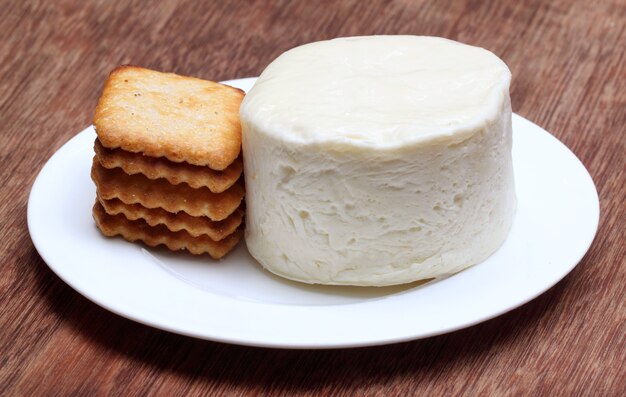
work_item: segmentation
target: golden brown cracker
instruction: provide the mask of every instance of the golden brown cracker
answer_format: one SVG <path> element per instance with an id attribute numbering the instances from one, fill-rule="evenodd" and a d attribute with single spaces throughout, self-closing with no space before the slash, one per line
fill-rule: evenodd
<path id="1" fill-rule="evenodd" d="M 186 163 L 174 163 L 163 157 L 156 158 L 126 151 L 121 149 L 107 149 L 96 139 L 94 146 L 95 153 L 100 164 L 107 169 L 116 168 L 122 168 L 124 172 L 131 175 L 140 173 L 151 179 L 165 178 L 172 184 L 186 183 L 193 188 L 208 187 L 213 193 L 221 193 L 233 185 L 241 175 L 243 167 L 241 157 L 239 157 L 223 171 L 213 170 L 205 166 L 198 166 Z"/>
<path id="2" fill-rule="evenodd" d="M 239 107 L 244 95 L 243 91 L 223 84 L 169 73 L 164 73 L 133 66 L 120 66 L 111 72 L 106 82 L 95 112 L 94 125 L 99 139 L 105 147 L 113 149 L 117 148 L 154 157 L 164 157 L 174 162 L 184 162 L 223 171 L 239 156 L 241 145 L 241 128 L 239 118 Z"/>
<path id="3" fill-rule="evenodd" d="M 126 204 L 139 204 L 147 208 L 161 208 L 169 212 L 175 213 L 183 211 L 192 216 L 205 216 L 215 221 L 221 221 L 233 213 L 240 205 L 244 195 L 244 189 L 240 180 L 229 189 L 221 193 L 213 193 L 207 188 L 194 189 L 185 184 L 173 185 L 164 179 L 151 180 L 141 174 L 129 175 L 119 168 L 107 169 L 101 166 L 94 156 L 91 176 L 95 183 L 99 196 L 106 200 L 117 198 Z"/>
<path id="4" fill-rule="evenodd" d="M 161 225 L 155 227 L 148 225 L 145 221 L 141 220 L 131 221 L 121 214 L 117 215 L 109 215 L 98 201 L 96 200 L 92 213 L 97 226 L 105 236 L 113 237 L 119 235 L 125 239 L 132 242 L 139 240 L 152 247 L 160 245 L 165 245 L 169 250 L 176 251 L 185 249 L 191 253 L 198 255 L 207 253 L 215 259 L 221 258 L 234 248 L 241 236 L 241 231 L 236 231 L 220 241 L 214 241 L 209 236 L 203 235 L 198 237 L 194 237 L 184 231 L 173 232 Z"/>
<path id="5" fill-rule="evenodd" d="M 243 208 L 239 208 L 228 217 L 221 221 L 212 221 L 206 217 L 194 217 L 182 212 L 175 214 L 171 213 L 159 208 L 149 209 L 144 207 L 139 204 L 124 204 L 121 200 L 117 199 L 105 200 L 98 197 L 100 203 L 106 212 L 110 215 L 115 215 L 122 214 L 128 219 L 133 221 L 139 219 L 143 220 L 151 226 L 165 225 L 170 231 L 176 232 L 183 230 L 195 237 L 206 235 L 216 242 L 231 234 L 241 225 L 244 213 Z"/>

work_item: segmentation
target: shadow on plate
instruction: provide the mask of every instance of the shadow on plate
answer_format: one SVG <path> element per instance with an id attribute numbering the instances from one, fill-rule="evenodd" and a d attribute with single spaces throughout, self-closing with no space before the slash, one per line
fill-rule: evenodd
<path id="1" fill-rule="evenodd" d="M 235 250 L 219 261 L 213 261 L 204 256 L 197 256 L 184 252 L 172 252 L 162 247 L 146 249 L 142 247 L 142 253 L 157 265 L 175 277 L 191 286 L 213 293 L 230 297 L 239 300 L 276 304 L 299 305 L 335 305 L 355 303 L 361 303 L 366 300 L 382 299 L 390 296 L 408 292 L 426 284 L 432 280 L 422 280 L 406 284 L 382 287 L 369 287 L 307 284 L 286 279 L 267 271 L 250 255 L 242 242 Z"/>

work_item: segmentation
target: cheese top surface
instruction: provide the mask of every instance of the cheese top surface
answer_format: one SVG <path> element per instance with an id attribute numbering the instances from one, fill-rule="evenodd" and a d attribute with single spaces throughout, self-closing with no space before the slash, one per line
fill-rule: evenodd
<path id="1" fill-rule="evenodd" d="M 444 136 L 470 134 L 496 119 L 499 105 L 508 92 L 511 75 L 506 65 L 495 55 L 484 49 L 441 38 L 420 36 L 369 36 L 363 37 L 342 38 L 308 44 L 287 51 L 268 66 L 245 98 L 241 113 L 254 111 L 254 120 L 261 122 L 259 128 L 297 142 L 311 143 L 328 142 L 343 143 L 349 146 L 393 147 L 411 142 L 421 142 Z"/>

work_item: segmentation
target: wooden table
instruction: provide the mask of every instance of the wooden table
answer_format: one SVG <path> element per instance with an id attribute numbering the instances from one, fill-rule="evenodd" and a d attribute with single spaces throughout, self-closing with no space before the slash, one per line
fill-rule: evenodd
<path id="1" fill-rule="evenodd" d="M 0 395 L 204 394 L 403 395 L 579 395 L 617 396 L 626 393 L 625 225 L 626 111 L 626 0 L 527 1 L 401 1 L 373 3 L 366 1 L 285 2 L 175 1 L 150 2 L 0 1 L 0 216 Z M 340 36 L 367 34 L 411 34 L 443 36 L 488 48 L 503 58 L 514 74 L 511 94 L 514 111 L 546 128 L 573 150 L 588 168 L 599 190 L 602 214 L 598 234 L 588 254 L 569 276 L 529 304 L 485 323 L 447 335 L 395 345 L 345 350 L 297 351 L 242 347 L 193 339 L 153 329 L 112 314 L 79 295 L 50 271 L 31 244 L 26 222 L 27 198 L 36 174 L 56 149 L 89 124 L 106 73 L 118 64 L 128 63 L 215 80 L 258 75 L 271 60 L 287 49 L 303 43 Z"/>

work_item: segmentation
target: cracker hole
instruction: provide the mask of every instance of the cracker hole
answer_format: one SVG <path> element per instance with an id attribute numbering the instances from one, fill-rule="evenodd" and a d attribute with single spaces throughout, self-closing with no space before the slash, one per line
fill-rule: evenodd
<path id="1" fill-rule="evenodd" d="M 458 194 L 454 196 L 453 201 L 456 206 L 461 207 L 462 207 L 464 200 L 464 199 L 463 195 L 459 194 Z"/>

